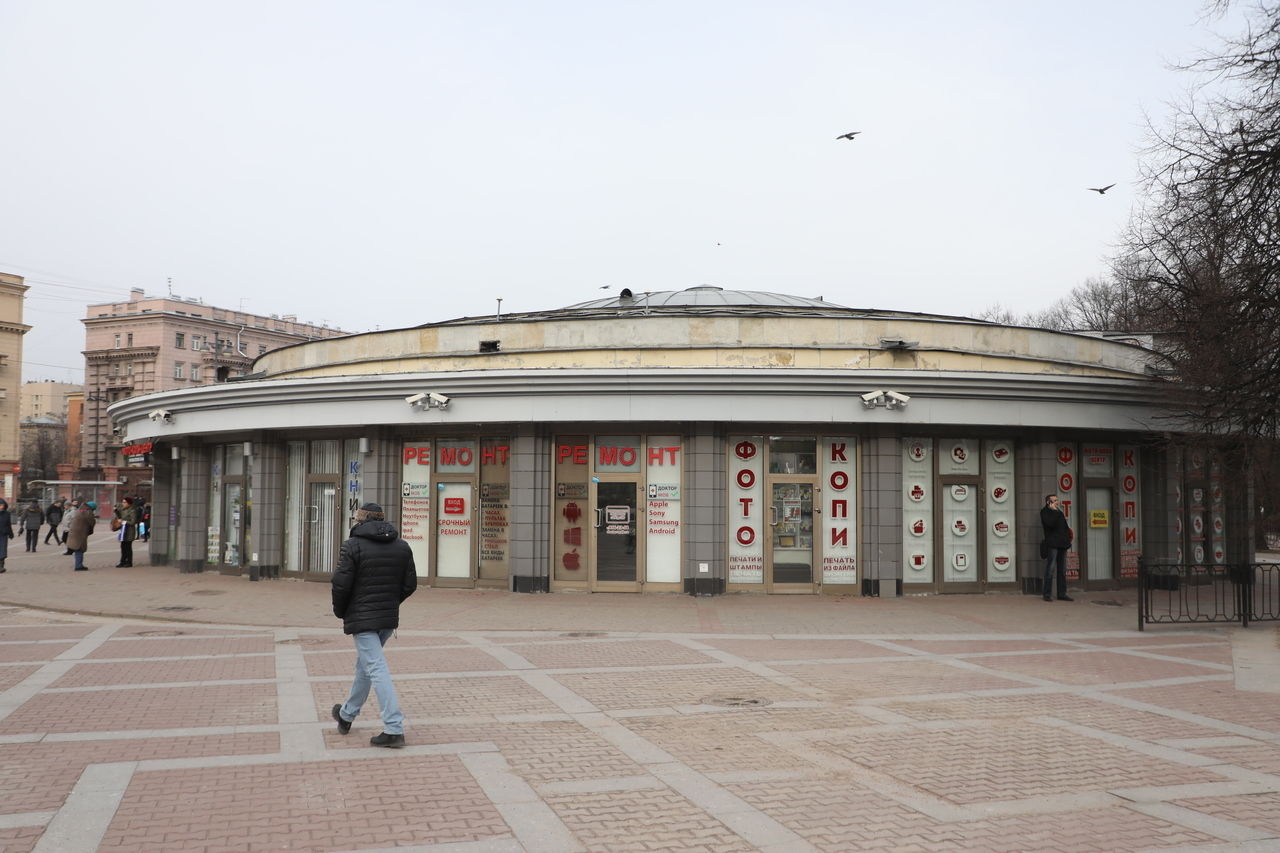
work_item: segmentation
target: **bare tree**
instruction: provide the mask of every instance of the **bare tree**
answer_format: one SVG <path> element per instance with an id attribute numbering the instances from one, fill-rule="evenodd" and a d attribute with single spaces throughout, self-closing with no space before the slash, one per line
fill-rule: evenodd
<path id="1" fill-rule="evenodd" d="M 1117 270 L 1153 324 L 1166 334 L 1168 365 L 1179 380 L 1174 387 L 1176 408 L 1192 428 L 1211 436 L 1275 440 L 1280 423 L 1280 166 L 1280 0 L 1260 0 L 1251 9 L 1247 33 L 1224 43 L 1221 50 L 1186 66 L 1206 79 L 1206 85 L 1176 114 L 1167 130 L 1155 130 L 1145 165 L 1147 201 L 1131 223 Z"/>

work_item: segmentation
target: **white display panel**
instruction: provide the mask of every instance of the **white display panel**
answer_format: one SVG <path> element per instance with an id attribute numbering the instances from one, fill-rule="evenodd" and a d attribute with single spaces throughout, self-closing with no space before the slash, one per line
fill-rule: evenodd
<path id="1" fill-rule="evenodd" d="M 933 459 L 932 440 L 923 438 L 905 438 L 903 445 L 903 583 L 930 583 L 934 582 L 933 537 Z"/>
<path id="2" fill-rule="evenodd" d="M 826 584 L 854 584 L 858 583 L 856 557 L 857 538 L 856 507 L 856 439 L 823 437 L 820 448 L 823 507 L 821 526 L 822 534 L 821 583 Z"/>
<path id="3" fill-rule="evenodd" d="M 762 522 L 764 515 L 763 486 L 763 438 L 759 436 L 743 437 L 729 437 L 729 523 L 728 582 L 732 584 L 762 584 L 764 580 L 764 559 Z"/>
<path id="4" fill-rule="evenodd" d="M 417 576 L 428 576 L 430 563 L 429 533 L 431 529 L 432 485 L 432 466 L 433 450 L 431 444 L 427 442 L 404 443 L 402 447 L 401 523 L 400 536 L 411 546 Z"/>
<path id="5" fill-rule="evenodd" d="M 984 443 L 986 468 L 985 480 L 987 529 L 986 534 L 986 580 L 990 583 L 1013 583 L 1016 579 L 1015 545 L 1016 541 L 1015 459 L 1012 440 L 992 440 Z"/>
<path id="6" fill-rule="evenodd" d="M 648 582 L 679 583 L 681 578 L 682 509 L 682 479 L 683 457 L 680 436 L 649 436 L 647 444 L 647 467 L 646 502 L 645 577 Z"/>

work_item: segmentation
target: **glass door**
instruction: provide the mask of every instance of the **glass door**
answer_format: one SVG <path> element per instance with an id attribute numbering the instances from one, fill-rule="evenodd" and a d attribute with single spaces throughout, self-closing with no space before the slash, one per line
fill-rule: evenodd
<path id="1" fill-rule="evenodd" d="M 443 586 L 470 586 L 474 577 L 475 553 L 474 519 L 475 513 L 472 482 L 440 482 L 437 488 L 440 508 L 438 512 L 435 574 L 438 581 L 444 581 Z"/>
<path id="2" fill-rule="evenodd" d="M 220 555 L 221 573 L 237 575 L 241 573 L 244 526 L 243 521 L 243 483 L 228 478 L 224 483 L 223 494 L 222 551 Z"/>
<path id="3" fill-rule="evenodd" d="M 813 509 L 814 483 L 805 482 L 772 481 L 770 485 L 770 515 L 768 519 L 770 545 L 769 556 L 768 591 L 773 592 L 812 592 L 814 582 Z"/>
<path id="4" fill-rule="evenodd" d="M 639 591 L 638 568 L 641 564 L 637 536 L 638 484 L 634 481 L 602 481 L 594 484 L 593 563 L 594 582 L 592 588 L 597 591 Z"/>
<path id="5" fill-rule="evenodd" d="M 1086 492 L 1086 512 L 1084 517 L 1086 521 L 1085 549 L 1086 573 L 1087 582 L 1090 587 L 1100 586 L 1105 587 L 1112 585 L 1115 579 L 1113 546 L 1114 542 L 1114 531 L 1112 506 L 1113 500 L 1111 487 L 1087 487 Z"/>
<path id="6" fill-rule="evenodd" d="M 337 568 L 337 550 L 341 536 L 346 530 L 340 529 L 341 509 L 340 503 L 342 491 L 338 480 L 327 479 L 309 481 L 307 488 L 307 501 L 303 523 L 305 545 L 303 567 L 303 572 L 331 574 Z"/>

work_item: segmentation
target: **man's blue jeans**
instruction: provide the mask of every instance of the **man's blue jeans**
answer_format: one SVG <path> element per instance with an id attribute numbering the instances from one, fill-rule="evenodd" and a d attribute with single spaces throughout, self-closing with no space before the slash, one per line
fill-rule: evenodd
<path id="1" fill-rule="evenodd" d="M 404 719 L 383 651 L 383 646 L 394 633 L 394 629 L 384 629 L 374 632 L 361 632 L 353 635 L 357 655 L 354 680 L 348 697 L 340 710 L 342 718 L 349 721 L 355 721 L 372 688 L 376 694 L 383 724 L 383 731 L 389 734 L 403 734 Z"/>
<path id="2" fill-rule="evenodd" d="M 1050 548 L 1044 564 L 1043 587 L 1043 597 L 1052 598 L 1053 583 L 1056 566 L 1057 589 L 1057 597 L 1060 598 L 1067 595 L 1066 580 L 1066 563 L 1067 549 Z"/>
<path id="3" fill-rule="evenodd" d="M 73 567 L 76 571 L 84 568 L 84 564 L 83 562 L 85 551 L 84 549 L 81 549 L 72 551 L 73 559 Z"/>

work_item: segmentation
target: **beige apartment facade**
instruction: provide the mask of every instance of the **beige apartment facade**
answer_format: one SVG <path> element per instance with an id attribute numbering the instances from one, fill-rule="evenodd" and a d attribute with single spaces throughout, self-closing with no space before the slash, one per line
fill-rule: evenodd
<path id="1" fill-rule="evenodd" d="M 278 347 L 347 334 L 339 329 L 298 321 L 295 315 L 265 316 L 207 305 L 202 300 L 172 296 L 154 297 L 135 287 L 125 301 L 89 305 L 86 312 L 85 375 L 80 469 L 114 473 L 128 464 L 146 465 L 149 461 L 142 452 L 123 457 L 121 451 L 130 445 L 116 436 L 106 410 L 109 405 L 142 394 L 214 384 L 245 376 L 256 358 Z"/>
<path id="2" fill-rule="evenodd" d="M 63 422 L 67 422 L 71 396 L 82 391 L 82 385 L 45 380 L 24 382 L 21 390 L 20 419 L 26 421 L 42 418 Z"/>
<path id="3" fill-rule="evenodd" d="M 0 272 L 0 494 L 10 500 L 16 497 L 20 475 L 19 434 L 23 339 L 30 327 L 23 322 L 24 298 L 28 287 L 21 276 Z"/>

